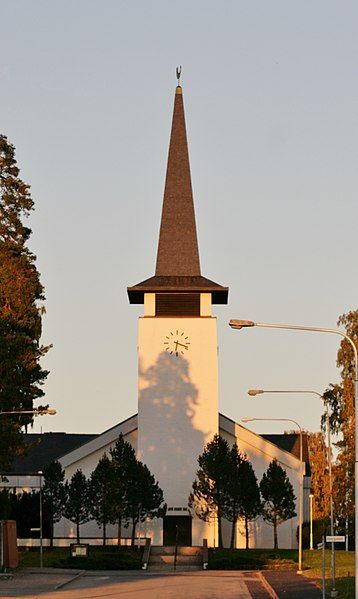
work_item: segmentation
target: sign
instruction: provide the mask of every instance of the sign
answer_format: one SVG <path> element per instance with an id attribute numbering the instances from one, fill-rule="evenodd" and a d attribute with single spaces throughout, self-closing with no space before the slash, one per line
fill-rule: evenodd
<path id="1" fill-rule="evenodd" d="M 326 542 L 329 543 L 341 542 L 345 542 L 345 536 L 343 535 L 339 536 L 326 536 Z"/>
<path id="2" fill-rule="evenodd" d="M 318 551 L 319 550 L 322 550 L 323 547 L 323 543 L 319 543 L 317 546 Z"/>
<path id="3" fill-rule="evenodd" d="M 89 544 L 72 544 L 70 545 L 71 557 L 88 557 L 89 548 Z"/>
<path id="4" fill-rule="evenodd" d="M 41 529 L 37 527 L 33 527 L 35 528 L 30 528 L 30 531 L 33 532 L 40 532 Z"/>

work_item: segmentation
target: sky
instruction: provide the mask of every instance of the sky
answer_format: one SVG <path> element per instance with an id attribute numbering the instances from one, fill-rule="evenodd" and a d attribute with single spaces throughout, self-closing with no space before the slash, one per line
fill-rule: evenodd
<path id="1" fill-rule="evenodd" d="M 202 271 L 203 275 L 230 288 L 228 306 L 216 306 L 219 340 L 220 411 L 238 422 L 243 416 L 292 418 L 309 431 L 319 430 L 322 408 L 318 397 L 265 395 L 251 400 L 247 395 L 248 388 L 325 390 L 329 384 L 339 381 L 336 359 L 339 336 L 263 329 L 232 331 L 227 324 L 232 317 L 264 322 L 335 327 L 340 314 L 357 309 L 358 282 L 356 253 L 358 126 L 357 29 L 358 3 L 324 0 L 293 2 L 185 0 L 179 3 L 163 1 L 73 0 L 0 0 L 0 131 L 14 144 L 22 178 L 30 184 L 36 208 L 28 221 L 33 231 L 31 243 L 46 292 L 42 342 L 54 344 L 42 365 L 51 371 L 45 385 L 46 400 L 59 414 L 35 419 L 34 430 L 99 433 L 137 412 L 137 320 L 144 308 L 128 304 L 126 288 L 154 274 L 177 66 L 182 64 L 182 80 Z M 247 425 L 257 432 L 277 432 L 296 427 L 286 423 L 258 422 Z"/>

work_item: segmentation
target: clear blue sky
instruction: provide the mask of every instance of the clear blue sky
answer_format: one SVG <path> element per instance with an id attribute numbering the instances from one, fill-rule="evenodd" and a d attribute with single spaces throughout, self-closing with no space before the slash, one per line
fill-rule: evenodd
<path id="1" fill-rule="evenodd" d="M 177 65 L 181 64 L 202 270 L 205 276 L 230 287 L 229 307 L 218 307 L 221 412 L 238 421 L 244 415 L 292 417 L 310 430 L 318 430 L 321 407 L 315 397 L 267 397 L 247 400 L 248 387 L 324 389 L 339 376 L 335 363 L 339 337 L 263 330 L 233 331 L 226 325 L 230 317 L 334 327 L 339 315 L 357 307 L 357 152 L 358 148 L 357 3 L 352 1 L 222 1 L 95 1 L 1 0 L 0 75 L 0 130 L 15 145 L 23 179 L 31 185 L 36 208 L 30 220 L 33 233 L 31 242 L 47 293 L 43 341 L 55 344 L 43 365 L 52 371 L 46 384 L 47 401 L 58 410 L 58 416 L 38 419 L 35 429 L 98 433 L 136 412 L 137 319 L 142 307 L 129 306 L 125 288 L 154 274 L 154 269 Z M 252 427 L 257 431 L 282 430 L 282 426 L 264 425 Z"/>

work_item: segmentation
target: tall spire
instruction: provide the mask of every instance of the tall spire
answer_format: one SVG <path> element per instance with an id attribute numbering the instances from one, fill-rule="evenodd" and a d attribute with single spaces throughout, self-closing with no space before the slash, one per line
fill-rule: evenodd
<path id="1" fill-rule="evenodd" d="M 160 232 L 157 256 L 156 271 L 156 276 L 201 276 L 194 207 L 191 182 L 189 158 L 186 131 L 182 89 L 179 84 L 176 89 L 168 159 Z"/>
<path id="2" fill-rule="evenodd" d="M 226 304 L 228 299 L 228 289 L 206 278 L 201 275 L 192 190 L 182 91 L 180 84 L 181 69 L 177 69 L 178 85 L 176 89 L 164 195 L 157 258 L 155 275 L 133 286 L 127 288 L 130 303 L 134 304 L 138 303 L 143 304 L 145 293 L 166 294 L 183 294 L 204 293 L 211 294 L 212 304 Z"/>

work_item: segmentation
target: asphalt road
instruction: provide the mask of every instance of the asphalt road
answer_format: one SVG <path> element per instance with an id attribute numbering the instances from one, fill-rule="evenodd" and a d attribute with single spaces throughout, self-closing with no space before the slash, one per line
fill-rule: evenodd
<path id="1" fill-rule="evenodd" d="M 9 597 L 23 597 L 27 599 L 93 599 L 97 598 L 142 599 L 270 599 L 270 595 L 263 586 L 261 575 L 256 572 L 203 572 L 159 574 L 154 574 L 137 572 L 116 574 L 110 573 L 85 573 L 74 579 L 75 573 L 60 573 L 47 571 L 46 573 L 26 572 L 17 575 L 11 580 L 0 579 L 0 595 L 2 599 Z"/>

